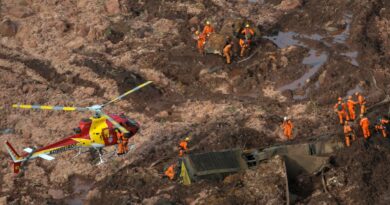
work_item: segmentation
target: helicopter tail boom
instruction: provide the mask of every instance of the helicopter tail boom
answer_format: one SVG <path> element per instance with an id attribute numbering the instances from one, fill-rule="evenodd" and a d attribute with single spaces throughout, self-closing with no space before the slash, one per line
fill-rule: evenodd
<path id="1" fill-rule="evenodd" d="M 7 150 L 9 153 L 13 161 L 13 169 L 15 174 L 19 173 L 21 165 L 22 159 L 12 146 L 7 140 L 5 144 Z"/>
<path id="2" fill-rule="evenodd" d="M 6 144 L 6 148 L 11 157 L 13 161 L 14 162 L 18 162 L 22 161 L 20 155 L 19 155 L 8 141 L 6 141 L 5 146 Z"/>

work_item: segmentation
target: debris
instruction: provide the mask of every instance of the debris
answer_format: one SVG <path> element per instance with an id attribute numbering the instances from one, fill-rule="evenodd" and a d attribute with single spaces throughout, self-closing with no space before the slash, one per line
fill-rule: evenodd
<path id="1" fill-rule="evenodd" d="M 16 35 L 17 31 L 17 27 L 16 23 L 8 19 L 4 19 L 0 24 L 0 34 L 1 36 L 12 37 Z"/>

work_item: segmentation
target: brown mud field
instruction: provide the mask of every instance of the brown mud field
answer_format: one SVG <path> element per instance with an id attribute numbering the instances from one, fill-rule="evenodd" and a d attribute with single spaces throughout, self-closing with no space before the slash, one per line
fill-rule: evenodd
<path id="1" fill-rule="evenodd" d="M 272 165 L 272 159 L 255 168 L 229 176 L 221 181 L 199 181 L 186 186 L 162 178 L 163 169 L 177 160 L 177 144 L 182 137 L 191 134 L 190 153 L 200 153 L 237 148 L 244 149 L 263 148 L 276 145 L 310 142 L 322 137 L 344 140 L 343 131 L 332 108 L 339 96 L 346 97 L 358 91 L 365 95 L 368 105 L 368 117 L 373 125 L 379 116 L 390 116 L 389 103 L 378 104 L 390 96 L 390 2 L 386 0 L 325 1 L 305 0 L 146 0 L 142 1 L 122 0 L 38 1 L 22 0 L 2 0 L 0 4 L 0 107 L 0 144 L 10 141 L 18 151 L 31 146 L 41 147 L 70 135 L 82 117 L 88 117 L 91 113 L 20 110 L 10 108 L 13 103 L 78 106 L 88 106 L 105 102 L 148 80 L 154 81 L 151 86 L 146 87 L 106 109 L 110 113 L 124 113 L 140 123 L 142 129 L 131 139 L 136 148 L 123 157 L 110 156 L 105 164 L 97 166 L 97 153 L 91 152 L 75 157 L 77 150 L 55 155 L 55 161 L 33 160 L 28 163 L 23 174 L 15 176 L 9 163 L 10 158 L 3 145 L 0 149 L 0 204 L 286 204 L 280 173 Z M 358 141 L 334 154 L 322 175 L 303 175 L 289 181 L 290 190 L 296 197 L 296 204 L 389 204 L 390 174 L 390 142 L 371 129 L 374 135 L 368 142 L 364 142 L 357 122 L 352 124 L 358 135 Z M 236 52 L 230 65 L 219 55 L 212 54 L 202 55 L 197 52 L 192 32 L 210 19 L 217 33 L 229 19 L 245 19 L 251 22 L 261 31 L 261 35 L 249 52 L 250 58 L 240 58 Z M 295 124 L 293 140 L 286 141 L 280 127 L 284 116 L 290 116 Z M 114 147 L 106 148 L 106 153 L 114 153 Z"/>

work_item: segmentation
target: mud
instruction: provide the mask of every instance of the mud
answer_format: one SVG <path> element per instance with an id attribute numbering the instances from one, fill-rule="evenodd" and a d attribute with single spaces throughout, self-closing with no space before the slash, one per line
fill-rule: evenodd
<path id="1" fill-rule="evenodd" d="M 136 148 L 123 158 L 113 157 L 104 165 L 94 166 L 92 153 L 73 159 L 74 151 L 57 155 L 54 163 L 37 160 L 29 162 L 25 175 L 18 177 L 12 175 L 5 149 L 1 146 L 0 201 L 4 199 L 9 204 L 200 204 L 264 204 L 268 196 L 274 196 L 274 204 L 285 203 L 279 176 L 270 174 L 258 176 L 259 172 L 273 170 L 270 163 L 222 181 L 200 181 L 188 187 L 161 178 L 163 168 L 177 160 L 177 142 L 184 136 L 191 135 L 190 152 L 201 152 L 237 148 L 247 149 L 262 148 L 278 144 L 307 142 L 324 135 L 343 140 L 342 130 L 332 108 L 338 96 L 346 97 L 359 90 L 367 97 L 368 107 L 382 101 L 390 88 L 389 31 L 390 3 L 384 0 L 340 1 L 301 1 L 297 0 L 231 1 L 210 0 L 202 1 L 124 1 L 110 0 L 99 2 L 88 0 L 74 2 L 16 1 L 7 0 L 2 2 L 1 15 L 18 25 L 15 36 L 2 36 L 0 40 L 0 107 L 0 144 L 10 140 L 18 151 L 28 146 L 42 146 L 70 135 L 81 118 L 88 117 L 89 113 L 46 112 L 11 110 L 10 105 L 14 103 L 30 103 L 86 106 L 105 102 L 150 79 L 155 83 L 109 108 L 108 113 L 124 113 L 140 122 L 142 128 L 132 141 Z M 366 148 L 360 140 L 351 147 L 335 154 L 334 159 L 324 173 L 329 194 L 321 186 L 321 176 L 300 176 L 290 182 L 298 204 L 317 204 L 322 202 L 332 204 L 388 204 L 387 142 L 376 135 Z M 227 65 L 221 55 L 199 55 L 191 31 L 202 27 L 206 19 L 210 20 L 219 32 L 227 18 L 249 19 L 261 32 L 262 36 L 251 49 L 248 58 L 240 58 L 235 52 L 232 65 Z M 292 142 L 287 142 L 280 128 L 283 116 L 292 116 L 295 127 Z M 388 104 L 374 107 L 368 115 L 372 123 L 389 109 Z M 266 185 L 263 191 L 253 193 L 254 187 Z M 258 178 L 262 183 L 252 184 L 252 177 Z M 354 127 L 360 139 L 362 134 L 354 122 Z"/>

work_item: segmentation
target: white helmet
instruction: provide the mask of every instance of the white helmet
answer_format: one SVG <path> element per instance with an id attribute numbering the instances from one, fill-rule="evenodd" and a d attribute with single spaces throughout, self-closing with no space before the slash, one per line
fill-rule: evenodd
<path id="1" fill-rule="evenodd" d="M 288 117 L 286 115 L 284 118 L 284 121 L 288 120 Z"/>

